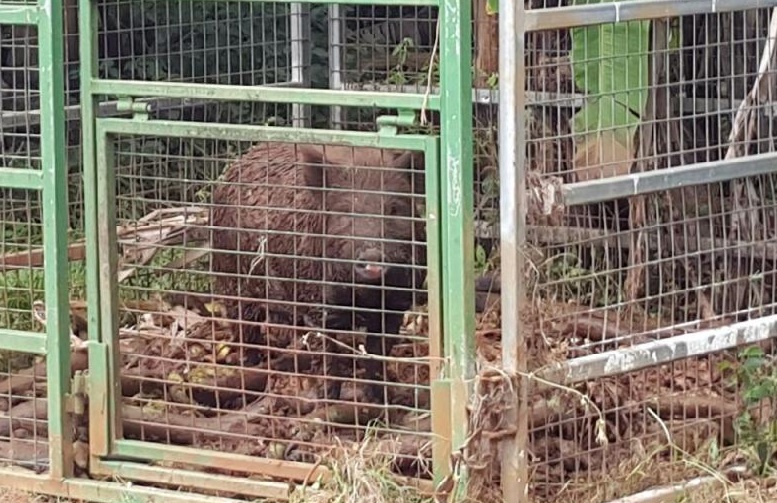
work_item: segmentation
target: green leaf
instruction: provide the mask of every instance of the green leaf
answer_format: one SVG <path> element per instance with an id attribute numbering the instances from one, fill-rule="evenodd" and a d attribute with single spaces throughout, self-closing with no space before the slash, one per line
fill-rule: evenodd
<path id="1" fill-rule="evenodd" d="M 749 403 L 756 403 L 761 400 L 775 395 L 775 391 L 774 386 L 767 382 L 762 383 L 759 383 L 746 390 L 743 395 L 744 400 Z"/>
<path id="2" fill-rule="evenodd" d="M 486 9 L 487 16 L 488 15 L 494 15 L 498 13 L 499 7 L 499 0 L 487 0 Z"/>
<path id="3" fill-rule="evenodd" d="M 576 28 L 571 30 L 572 42 L 571 60 L 576 86 L 585 91 L 591 101 L 575 117 L 575 132 L 588 133 L 603 129 L 624 128 L 623 134 L 633 136 L 634 127 L 638 124 L 646 102 L 649 84 L 648 65 L 650 21 L 632 21 Z M 607 3 L 611 0 L 574 0 L 574 5 Z"/>

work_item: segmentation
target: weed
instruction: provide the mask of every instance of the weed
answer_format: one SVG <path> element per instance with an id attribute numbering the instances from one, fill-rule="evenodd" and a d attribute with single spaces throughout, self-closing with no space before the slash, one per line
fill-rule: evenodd
<path id="1" fill-rule="evenodd" d="M 766 353 L 758 346 L 751 346 L 741 351 L 738 356 L 741 362 L 735 366 L 728 362 L 721 362 L 721 370 L 733 370 L 733 382 L 740 388 L 745 410 L 735 421 L 735 427 L 740 440 L 741 449 L 747 457 L 753 471 L 761 476 L 775 475 L 775 454 L 777 454 L 777 369 L 774 358 Z"/>

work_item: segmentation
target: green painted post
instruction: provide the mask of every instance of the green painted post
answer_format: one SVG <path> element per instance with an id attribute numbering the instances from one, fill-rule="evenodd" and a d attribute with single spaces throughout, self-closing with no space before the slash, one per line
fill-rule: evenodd
<path id="1" fill-rule="evenodd" d="M 63 6 L 61 0 L 41 0 L 38 26 L 41 122 L 41 155 L 43 178 L 44 266 L 46 301 L 47 331 L 48 425 L 50 448 L 51 475 L 54 479 L 72 476 L 72 442 L 69 415 L 66 410 L 66 401 L 70 391 L 70 348 L 69 285 L 67 248 L 68 212 L 67 202 L 68 190 L 64 109 L 65 105 L 64 95 Z"/>
<path id="2" fill-rule="evenodd" d="M 445 355 L 448 359 L 451 401 L 452 449 L 456 451 L 463 446 L 467 436 L 467 403 L 470 395 L 471 379 L 474 375 L 474 280 L 473 276 L 474 256 L 473 206 L 472 71 L 472 6 L 469 0 L 443 0 L 440 10 L 441 36 L 441 93 L 442 137 L 441 176 L 443 187 L 443 207 L 441 212 L 443 235 L 443 305 L 445 344 Z M 465 474 L 459 473 L 465 481 Z"/>
<path id="3" fill-rule="evenodd" d="M 95 122 L 96 98 L 92 89 L 92 80 L 97 77 L 97 40 L 98 29 L 95 3 L 91 0 L 79 0 L 80 90 L 82 141 L 82 159 L 85 199 L 84 203 L 86 251 L 86 290 L 88 305 L 89 360 L 90 364 L 89 383 L 90 415 L 89 419 L 90 437 L 90 455 L 99 456 L 109 454 L 111 441 L 116 435 L 113 421 L 117 421 L 115 401 L 111 397 L 113 382 L 108 350 L 111 346 L 104 341 L 106 334 L 103 329 L 102 291 L 99 256 L 100 250 L 99 212 L 97 175 Z"/>

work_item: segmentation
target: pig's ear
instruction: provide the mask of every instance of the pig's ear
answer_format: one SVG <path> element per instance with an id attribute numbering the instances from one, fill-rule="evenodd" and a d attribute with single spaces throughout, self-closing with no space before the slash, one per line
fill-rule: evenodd
<path id="1" fill-rule="evenodd" d="M 396 156 L 390 163 L 391 167 L 401 170 L 405 173 L 412 185 L 415 192 L 423 192 L 425 177 L 425 171 L 424 158 L 422 153 L 415 151 L 407 151 Z"/>
<path id="2" fill-rule="evenodd" d="M 413 165 L 413 161 L 418 161 L 418 160 L 414 151 L 406 151 L 406 152 L 399 154 L 393 158 L 390 164 L 392 168 L 393 167 L 399 169 L 410 169 Z M 417 168 L 419 166 L 414 166 Z"/>
<path id="3" fill-rule="evenodd" d="M 324 187 L 324 152 L 318 147 L 310 145 L 298 146 L 298 158 L 301 165 L 301 169 L 304 176 L 304 181 L 306 186 L 316 188 Z"/>

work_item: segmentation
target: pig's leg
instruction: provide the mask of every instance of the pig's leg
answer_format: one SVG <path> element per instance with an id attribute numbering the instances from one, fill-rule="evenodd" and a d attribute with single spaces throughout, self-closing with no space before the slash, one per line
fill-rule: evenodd
<path id="1" fill-rule="evenodd" d="M 367 328 L 368 332 L 366 339 L 366 350 L 369 354 L 379 356 L 388 356 L 397 341 L 403 318 L 401 314 L 374 315 L 368 318 Z M 388 401 L 387 388 L 385 384 L 388 378 L 386 371 L 386 361 L 382 359 L 368 358 L 365 365 L 367 379 L 379 382 L 370 385 L 368 392 L 374 399 L 384 403 Z"/>
<path id="2" fill-rule="evenodd" d="M 338 355 L 344 350 L 336 343 L 330 339 L 337 336 L 336 331 L 348 332 L 354 330 L 354 322 L 358 328 L 362 323 L 360 318 L 352 309 L 328 308 L 312 310 L 305 315 L 304 321 L 305 325 L 321 332 L 325 335 L 323 360 L 325 376 L 340 377 L 347 377 L 352 358 Z M 327 399 L 339 400 L 342 385 L 342 381 L 335 379 L 327 379 Z"/>

